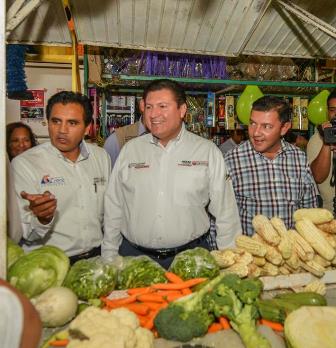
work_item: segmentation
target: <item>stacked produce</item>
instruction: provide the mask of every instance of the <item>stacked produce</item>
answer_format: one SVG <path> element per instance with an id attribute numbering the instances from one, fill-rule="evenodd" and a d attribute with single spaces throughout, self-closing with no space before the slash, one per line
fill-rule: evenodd
<path id="1" fill-rule="evenodd" d="M 211 252 L 218 264 L 228 272 L 234 272 L 238 274 L 242 277 L 249 276 L 275 276 L 280 274 L 285 275 L 296 273 L 309 272 L 318 277 L 322 277 L 327 269 L 332 269 L 336 264 L 336 220 L 333 219 L 332 213 L 327 210 L 319 208 L 313 208 L 311 209 L 300 209 L 295 212 L 293 217 L 296 222 L 295 226 L 296 230 L 287 230 L 283 221 L 277 217 L 268 218 L 262 215 L 257 215 L 253 218 L 252 223 L 256 233 L 251 237 L 242 235 L 236 238 L 237 249 L 226 249 Z"/>

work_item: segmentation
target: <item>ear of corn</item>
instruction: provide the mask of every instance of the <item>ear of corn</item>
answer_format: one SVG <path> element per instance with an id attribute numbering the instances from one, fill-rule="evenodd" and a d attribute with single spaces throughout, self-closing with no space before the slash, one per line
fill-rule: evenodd
<path id="1" fill-rule="evenodd" d="M 285 227 L 284 221 L 281 218 L 277 217 L 272 217 L 270 220 L 271 223 L 273 227 L 281 237 L 284 233 L 285 235 L 287 231 L 286 225 Z"/>
<path id="2" fill-rule="evenodd" d="M 317 225 L 318 228 L 323 231 L 332 234 L 336 234 L 336 221 L 334 218 L 332 221 L 325 223 Z"/>
<path id="3" fill-rule="evenodd" d="M 256 232 L 269 244 L 273 246 L 279 245 L 280 241 L 280 237 L 276 231 L 267 217 L 263 215 L 256 215 L 252 220 L 252 224 Z"/>
<path id="4" fill-rule="evenodd" d="M 333 214 L 329 211 L 327 209 L 319 208 L 303 208 L 295 211 L 293 215 L 295 222 L 299 221 L 303 219 L 307 219 L 314 223 L 315 224 L 320 224 L 328 222 L 332 220 L 333 220 Z"/>
<path id="5" fill-rule="evenodd" d="M 247 251 L 253 255 L 262 257 L 266 255 L 267 250 L 266 246 L 262 243 L 258 242 L 251 238 L 243 235 L 241 235 L 236 238 L 236 246 L 243 249 Z"/>
<path id="6" fill-rule="evenodd" d="M 236 254 L 235 258 L 235 262 L 238 263 L 249 264 L 253 262 L 253 258 L 252 254 L 247 251 L 244 251 L 244 252 L 240 254 Z"/>
<path id="7" fill-rule="evenodd" d="M 296 252 L 294 251 L 290 258 L 286 260 L 286 262 L 292 269 L 297 270 L 300 266 L 300 261 L 298 256 Z"/>
<path id="8" fill-rule="evenodd" d="M 248 277 L 256 277 L 254 278 L 260 277 L 261 273 L 261 268 L 256 265 L 252 263 L 248 265 Z"/>
<path id="9" fill-rule="evenodd" d="M 308 261 L 313 259 L 314 254 L 314 250 L 306 240 L 295 230 L 289 230 L 290 236 L 294 241 L 294 249 L 302 261 Z"/>
<path id="10" fill-rule="evenodd" d="M 261 267 L 261 266 L 265 265 L 266 261 L 267 260 L 263 257 L 253 256 L 253 263 L 256 265 Z"/>
<path id="11" fill-rule="evenodd" d="M 225 274 L 229 274 L 233 273 L 238 275 L 241 278 L 243 278 L 247 276 L 249 271 L 248 265 L 240 263 L 236 263 L 231 266 L 221 271 L 221 272 Z"/>
<path id="12" fill-rule="evenodd" d="M 283 275 L 289 275 L 290 273 L 290 272 L 285 266 L 281 266 L 280 268 L 279 266 L 279 273 Z"/>
<path id="13" fill-rule="evenodd" d="M 315 262 L 319 264 L 323 267 L 327 267 L 331 265 L 331 261 L 329 261 L 320 256 L 321 255 L 315 254 L 313 260 Z"/>
<path id="14" fill-rule="evenodd" d="M 292 255 L 294 247 L 294 244 L 291 238 L 290 237 L 288 231 L 281 236 L 281 240 L 278 246 L 277 247 L 281 254 L 284 259 L 288 259 Z"/>
<path id="15" fill-rule="evenodd" d="M 314 261 L 312 259 L 311 261 L 303 262 L 301 262 L 301 267 L 308 272 L 312 273 L 313 274 L 318 277 L 322 277 L 323 276 L 325 272 L 325 268 Z"/>
<path id="16" fill-rule="evenodd" d="M 215 250 L 211 251 L 212 256 L 213 256 L 220 268 L 226 268 L 234 264 L 236 255 L 233 251 L 224 249 L 225 250 Z"/>
<path id="17" fill-rule="evenodd" d="M 323 236 L 335 250 L 336 247 L 336 242 L 335 235 L 325 232 L 321 230 L 319 230 L 320 232 Z"/>
<path id="18" fill-rule="evenodd" d="M 265 259 L 271 263 L 277 266 L 279 266 L 282 262 L 283 259 L 282 258 L 281 254 L 273 247 L 269 245 L 267 245 L 267 251 L 265 255 Z"/>
<path id="19" fill-rule="evenodd" d="M 309 220 L 305 218 L 296 222 L 296 229 L 303 238 L 311 245 L 314 250 L 328 260 L 332 260 L 335 256 L 335 251 L 328 241 L 324 237 L 320 232 L 318 228 Z"/>
<path id="20" fill-rule="evenodd" d="M 275 276 L 279 274 L 279 268 L 276 266 L 268 262 L 266 262 L 266 264 L 262 267 L 261 268 L 261 275 L 264 276 Z"/>
<path id="21" fill-rule="evenodd" d="M 307 284 L 303 290 L 303 292 L 314 292 L 319 294 L 323 296 L 326 295 L 326 285 L 322 282 L 320 280 L 316 280 L 312 282 L 308 284 Z"/>

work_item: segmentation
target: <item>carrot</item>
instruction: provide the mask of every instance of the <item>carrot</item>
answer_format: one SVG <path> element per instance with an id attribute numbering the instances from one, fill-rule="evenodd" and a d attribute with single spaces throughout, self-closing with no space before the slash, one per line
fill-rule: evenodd
<path id="1" fill-rule="evenodd" d="M 133 295 L 131 296 L 119 299 L 115 299 L 111 300 L 106 298 L 101 298 L 101 299 L 105 304 L 105 305 L 110 307 L 119 306 L 135 302 L 137 300 L 137 296 L 135 295 Z"/>
<path id="2" fill-rule="evenodd" d="M 147 302 L 147 301 L 143 303 L 151 310 L 161 309 L 162 308 L 162 304 L 163 305 L 166 303 L 152 302 Z"/>
<path id="3" fill-rule="evenodd" d="M 183 295 L 187 295 L 192 293 L 191 289 L 189 288 L 184 288 L 186 289 L 182 289 L 181 291 Z"/>
<path id="4" fill-rule="evenodd" d="M 61 340 L 56 340 L 49 342 L 49 346 L 51 347 L 55 346 L 53 347 L 66 347 L 68 345 L 69 341 L 68 339 L 63 339 Z"/>
<path id="5" fill-rule="evenodd" d="M 139 319 L 140 325 L 141 326 L 143 327 L 147 322 L 149 320 L 149 316 L 147 315 L 137 315 L 138 319 Z"/>
<path id="6" fill-rule="evenodd" d="M 231 327 L 231 326 L 227 318 L 223 316 L 221 316 L 220 318 L 219 316 L 219 321 L 222 326 L 223 329 L 230 329 Z"/>
<path id="7" fill-rule="evenodd" d="M 155 289 L 162 290 L 179 290 L 192 287 L 203 282 L 207 280 L 207 278 L 194 278 L 189 280 L 188 280 L 181 283 L 160 283 L 154 284 L 151 286 Z"/>
<path id="8" fill-rule="evenodd" d="M 165 302 L 165 298 L 164 300 L 163 296 L 152 293 L 154 294 L 145 294 L 139 295 L 137 296 L 137 300 L 143 302 Z"/>
<path id="9" fill-rule="evenodd" d="M 137 295 L 153 292 L 154 290 L 150 287 L 142 287 L 138 288 L 131 288 L 127 290 L 128 295 Z"/>
<path id="10" fill-rule="evenodd" d="M 182 289 L 181 291 L 179 290 L 159 290 L 155 292 L 155 294 L 163 296 L 165 296 L 173 294 L 180 295 L 182 294 Z"/>
<path id="11" fill-rule="evenodd" d="M 140 303 L 130 303 L 122 306 L 128 309 L 136 314 L 142 315 L 146 315 L 149 313 L 150 309 L 146 304 Z"/>
<path id="12" fill-rule="evenodd" d="M 281 323 L 270 321 L 265 319 L 261 319 L 260 322 L 260 324 L 267 326 L 271 328 L 275 331 L 279 331 L 280 332 L 284 331 L 284 327 Z"/>
<path id="13" fill-rule="evenodd" d="M 148 320 L 143 327 L 148 329 L 150 330 L 154 328 L 154 320 L 156 316 L 160 310 L 161 309 L 158 309 L 150 312 Z"/>
<path id="14" fill-rule="evenodd" d="M 183 294 L 168 294 L 170 295 L 166 295 L 165 298 L 168 302 L 171 302 L 184 296 Z"/>
<path id="15" fill-rule="evenodd" d="M 216 322 L 212 323 L 209 327 L 207 332 L 210 333 L 214 333 L 218 331 L 222 330 L 222 325 L 219 323 Z"/>
<path id="16" fill-rule="evenodd" d="M 165 276 L 169 282 L 174 283 L 182 283 L 183 281 L 183 279 L 174 273 L 172 272 L 167 272 L 166 271 Z"/>

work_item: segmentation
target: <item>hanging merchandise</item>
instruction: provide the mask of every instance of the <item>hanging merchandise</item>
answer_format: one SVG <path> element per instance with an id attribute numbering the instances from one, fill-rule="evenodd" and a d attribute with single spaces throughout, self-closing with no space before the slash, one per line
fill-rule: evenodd
<path id="1" fill-rule="evenodd" d="M 218 101 L 217 116 L 218 122 L 218 126 L 221 127 L 225 127 L 226 125 L 225 119 L 226 121 L 225 112 L 225 96 L 219 96 Z"/>
<path id="2" fill-rule="evenodd" d="M 329 91 L 325 90 L 323 90 L 310 101 L 308 107 L 308 117 L 309 121 L 315 125 L 319 125 L 328 120 L 327 105 L 327 99 L 330 93 Z"/>
<path id="3" fill-rule="evenodd" d="M 308 114 L 307 110 L 308 106 L 308 99 L 306 98 L 297 97 L 293 97 L 292 118 L 292 129 L 303 130 L 308 130 Z"/>
<path id="4" fill-rule="evenodd" d="M 215 99 L 215 93 L 211 92 L 208 92 L 207 97 L 207 101 L 206 120 L 206 127 L 215 127 L 216 121 Z"/>
<path id="5" fill-rule="evenodd" d="M 234 96 L 226 96 L 225 99 L 225 128 L 228 130 L 234 130 L 236 126 L 236 121 L 234 103 Z"/>
<path id="6" fill-rule="evenodd" d="M 262 97 L 264 95 L 261 91 L 258 86 L 256 86 L 248 85 L 238 99 L 236 108 L 237 110 L 237 114 L 238 118 L 243 124 L 248 125 L 251 111 L 253 102 Z"/>

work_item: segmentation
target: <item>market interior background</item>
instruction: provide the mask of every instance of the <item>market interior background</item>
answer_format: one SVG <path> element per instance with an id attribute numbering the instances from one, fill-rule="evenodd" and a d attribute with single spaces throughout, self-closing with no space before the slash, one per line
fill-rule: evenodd
<path id="1" fill-rule="evenodd" d="M 187 128 L 218 143 L 224 141 L 228 130 L 246 126 L 251 102 L 261 93 L 285 97 L 293 106 L 294 128 L 310 136 L 315 126 L 327 116 L 323 104 L 329 91 L 335 88 L 336 52 L 336 11 L 335 0 L 316 1 L 312 0 L 275 1 L 265 0 L 119 0 L 7 0 L 5 5 L 6 20 L 2 24 L 4 35 L 3 52 L 7 51 L 7 74 L 6 123 L 20 120 L 28 123 L 42 142 L 47 136 L 47 127 L 43 107 L 50 96 L 63 89 L 80 91 L 89 94 L 94 104 L 95 115 L 90 138 L 101 144 L 111 131 L 116 127 L 133 122 L 136 115 L 136 100 L 140 97 L 143 84 L 151 79 L 164 76 L 176 79 L 183 83 L 188 93 L 189 111 L 186 118 Z M 4 196 L 1 202 L 1 230 L 5 231 L 6 201 Z M 0 276 L 5 273 L 5 252 L 0 252 Z M 20 47 L 23 53 L 21 59 L 18 53 L 9 55 L 10 50 Z M 31 89 L 35 101 L 23 101 Z M 16 76 L 21 82 L 10 84 L 9 76 Z M 3 138 L 1 158 L 5 158 L 5 141 Z M 40 92 L 43 96 L 42 107 L 36 99 Z M 5 169 L 3 168 L 1 184 L 5 188 Z M 0 235 L 0 242 L 5 241 L 5 232 Z"/>

